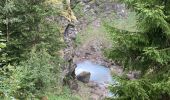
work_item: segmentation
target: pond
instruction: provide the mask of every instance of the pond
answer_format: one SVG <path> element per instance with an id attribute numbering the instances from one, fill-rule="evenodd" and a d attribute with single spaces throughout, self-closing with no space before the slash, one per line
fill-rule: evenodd
<path id="1" fill-rule="evenodd" d="M 84 71 L 89 72 L 91 73 L 90 80 L 91 81 L 95 82 L 99 84 L 104 84 L 102 85 L 106 84 L 110 84 L 114 82 L 114 79 L 113 81 L 110 69 L 104 66 L 99 65 L 95 64 L 90 61 L 85 61 L 77 64 L 77 68 L 75 70 L 75 74 L 78 75 L 82 72 Z"/>

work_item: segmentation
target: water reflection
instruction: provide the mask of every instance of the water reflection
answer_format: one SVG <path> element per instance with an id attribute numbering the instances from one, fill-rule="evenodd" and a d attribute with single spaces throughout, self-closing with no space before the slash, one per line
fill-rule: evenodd
<path id="1" fill-rule="evenodd" d="M 89 61 L 84 61 L 84 62 L 77 64 L 77 69 L 76 67 L 75 74 L 77 75 L 84 71 L 89 72 L 91 73 L 90 80 L 91 81 L 98 82 L 96 83 L 103 84 L 109 84 L 113 82 L 111 74 L 110 69 L 100 65 L 95 64 Z"/>

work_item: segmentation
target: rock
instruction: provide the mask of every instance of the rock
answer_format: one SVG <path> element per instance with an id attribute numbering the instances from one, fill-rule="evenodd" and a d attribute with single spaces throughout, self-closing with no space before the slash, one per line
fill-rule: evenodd
<path id="1" fill-rule="evenodd" d="M 67 43 L 73 40 L 76 40 L 75 39 L 77 34 L 77 30 L 75 26 L 76 25 L 70 24 L 69 23 L 65 29 L 64 34 L 64 36 L 65 40 L 66 38 L 71 39 L 73 39 L 65 42 L 67 42 Z"/>
<path id="2" fill-rule="evenodd" d="M 78 90 L 78 83 L 74 81 L 77 81 L 75 80 L 70 80 L 69 85 L 70 89 L 73 90 Z"/>
<path id="3" fill-rule="evenodd" d="M 98 87 L 98 84 L 95 82 L 89 82 L 87 85 L 92 88 Z"/>
<path id="4" fill-rule="evenodd" d="M 84 10 L 84 12 L 86 12 L 90 10 L 90 5 L 85 5 Z"/>
<path id="5" fill-rule="evenodd" d="M 132 74 L 134 74 L 134 78 L 137 79 L 139 79 L 141 76 L 141 72 L 140 71 L 136 71 Z"/>
<path id="6" fill-rule="evenodd" d="M 140 78 L 141 73 L 139 72 L 141 71 L 130 71 L 130 72 L 126 74 L 128 79 L 132 80 Z"/>
<path id="7" fill-rule="evenodd" d="M 94 94 L 88 99 L 91 100 L 99 100 L 99 96 L 95 94 Z"/>
<path id="8" fill-rule="evenodd" d="M 87 58 L 91 55 L 92 55 L 90 52 L 86 52 L 84 56 L 86 58 Z"/>
<path id="9" fill-rule="evenodd" d="M 126 74 L 127 78 L 127 79 L 132 80 L 134 80 L 135 79 L 133 75 L 134 74 L 128 74 L 130 73 Z"/>
<path id="10" fill-rule="evenodd" d="M 82 82 L 87 83 L 89 82 L 91 73 L 89 72 L 84 71 L 82 72 L 78 75 L 77 74 L 77 79 Z"/>
<path id="11" fill-rule="evenodd" d="M 92 52 L 96 52 L 97 50 L 94 46 L 90 46 L 90 48 Z"/>
<path id="12" fill-rule="evenodd" d="M 92 0 L 82 0 L 83 3 L 87 3 L 91 1 Z"/>
<path id="13" fill-rule="evenodd" d="M 71 28 L 68 30 L 68 34 L 69 38 L 73 39 L 74 41 L 76 38 L 77 32 L 76 28 Z"/>
<path id="14" fill-rule="evenodd" d="M 94 88 L 92 91 L 91 89 L 91 94 L 95 94 L 99 96 L 102 96 L 107 94 L 107 89 L 103 88 L 105 89 L 101 89 L 100 87 L 98 87 Z"/>
<path id="15" fill-rule="evenodd" d="M 73 90 L 77 90 L 78 88 L 78 86 L 75 75 L 75 71 L 74 73 L 76 67 L 74 63 L 73 62 L 75 47 L 76 47 L 75 40 L 77 34 L 77 30 L 74 24 L 76 23 L 73 23 L 69 22 L 66 18 L 62 17 L 60 17 L 60 21 L 58 18 L 59 21 L 58 22 L 62 27 L 63 29 L 64 27 L 63 38 L 65 39 L 63 39 L 66 45 L 64 49 L 61 51 L 63 51 L 62 54 L 64 61 L 68 63 L 64 63 L 62 66 L 62 75 L 63 85 L 67 85 Z"/>

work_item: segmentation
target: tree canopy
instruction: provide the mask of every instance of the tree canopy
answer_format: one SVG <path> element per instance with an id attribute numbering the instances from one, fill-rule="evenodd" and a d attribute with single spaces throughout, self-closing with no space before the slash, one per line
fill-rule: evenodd
<path id="1" fill-rule="evenodd" d="M 109 52 L 107 56 L 115 60 L 124 67 L 125 70 L 137 70 L 141 72 L 141 76 L 140 79 L 132 80 L 122 79 L 119 84 L 112 87 L 111 90 L 118 96 L 118 100 L 170 100 L 170 76 L 169 72 L 170 68 L 170 1 L 166 0 L 120 0 L 129 6 L 130 9 L 136 12 L 137 20 L 137 32 L 130 32 L 127 30 L 123 30 L 117 29 L 111 26 L 107 25 L 106 26 L 113 39 L 113 48 Z"/>

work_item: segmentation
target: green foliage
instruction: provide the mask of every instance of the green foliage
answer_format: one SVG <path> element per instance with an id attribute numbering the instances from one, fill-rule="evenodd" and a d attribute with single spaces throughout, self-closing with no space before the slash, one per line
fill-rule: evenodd
<path id="1" fill-rule="evenodd" d="M 143 59 L 143 48 L 147 45 L 148 45 L 146 38 L 146 36 L 141 33 L 133 33 L 126 31 L 122 30 L 122 31 L 115 29 L 114 28 L 110 26 L 106 26 L 108 31 L 111 33 L 111 37 L 113 41 L 113 48 L 109 50 L 106 54 L 108 57 L 113 59 L 119 63 L 122 64 L 125 69 L 134 69 L 134 65 L 135 67 L 135 69 L 143 69 L 143 67 L 140 67 L 145 65 L 147 66 L 148 63 L 142 61 Z"/>
<path id="2" fill-rule="evenodd" d="M 135 81 L 137 80 L 134 80 L 130 81 L 121 81 L 121 84 L 115 86 L 110 89 L 115 93 L 115 95 L 119 96 L 119 99 L 117 100 L 149 100 L 149 95 L 152 91 L 151 92 L 152 86 L 153 85 L 148 84 L 147 85 L 145 80 L 139 80 Z M 136 93 L 133 93 L 134 92 Z"/>
<path id="3" fill-rule="evenodd" d="M 169 81 L 167 82 L 156 83 L 152 83 L 150 80 L 146 79 L 139 79 L 137 80 L 120 80 L 118 85 L 117 83 L 116 85 L 115 85 L 110 88 L 111 90 L 115 95 L 112 99 L 115 100 L 165 100 L 166 96 L 165 95 L 165 93 L 169 93 L 167 94 L 166 95 L 169 95 L 170 87 Z"/>
<path id="4" fill-rule="evenodd" d="M 155 66 L 159 65 L 161 66 L 165 66 L 169 63 L 170 59 L 169 47 L 170 47 L 169 35 L 170 31 L 170 26 L 166 16 L 170 16 L 165 14 L 164 11 L 166 7 L 161 7 L 164 5 L 162 5 L 155 1 L 156 2 L 144 1 L 140 2 L 135 2 L 133 6 L 137 13 L 138 17 L 137 22 L 138 20 L 138 27 L 140 31 L 141 32 L 129 32 L 125 30 L 121 30 L 115 29 L 111 26 L 106 26 L 111 34 L 113 38 L 114 48 L 111 50 L 114 52 L 110 52 L 109 56 L 114 56 L 116 57 L 112 57 L 110 58 L 118 59 L 122 57 L 124 57 L 121 61 L 124 66 L 128 65 L 133 66 L 133 64 L 137 62 L 142 64 L 140 65 L 147 67 L 147 69 L 146 70 L 150 68 L 150 66 Z M 117 56 L 116 56 L 116 52 L 118 52 Z M 151 6 L 154 4 L 156 6 Z M 139 64 L 136 65 L 139 66 Z M 127 1 L 130 2 L 132 1 Z M 148 4 L 146 5 L 143 4 Z"/>
<path id="5" fill-rule="evenodd" d="M 76 42 L 76 46 L 77 45 L 81 44 L 81 36 L 78 34 L 76 37 L 75 44 Z"/>
<path id="6" fill-rule="evenodd" d="M 127 11 L 124 12 L 127 13 L 126 18 L 122 17 L 118 18 L 115 16 L 115 13 L 112 13 L 110 17 L 109 15 L 109 18 L 102 18 L 104 19 L 104 23 L 107 25 L 109 25 L 113 26 L 118 29 L 122 30 L 126 30 L 130 32 L 134 32 L 138 31 L 136 26 L 137 20 L 136 22 L 137 15 L 136 17 L 136 12 L 127 10 Z"/>
<path id="7" fill-rule="evenodd" d="M 6 48 L 6 42 L 5 44 L 6 41 L 3 37 L 3 35 L 1 31 L 0 32 L 0 57 L 1 55 L 0 60 L 0 66 L 3 66 L 6 62 L 6 52 L 4 52 L 5 46 Z"/>
<path id="8" fill-rule="evenodd" d="M 60 68 L 59 63 L 56 58 L 51 56 L 44 50 L 41 50 L 37 52 L 36 51 L 32 51 L 29 59 L 21 64 L 15 68 L 11 66 L 7 67 L 6 70 L 4 69 L 1 70 L 1 73 L 3 77 L 3 80 L 1 80 L 1 91 L 4 95 L 5 96 L 9 97 L 13 97 L 21 99 L 32 98 L 42 96 L 46 94 L 50 89 L 55 89 L 55 92 L 59 92 L 60 84 Z M 5 71 L 7 70 L 9 70 L 10 71 Z"/>
<path id="9" fill-rule="evenodd" d="M 142 75 L 141 79 L 133 80 L 126 80 L 120 81 L 119 85 L 111 87 L 112 91 L 118 96 L 112 99 L 129 100 L 170 100 L 169 88 L 170 90 L 169 84 L 170 70 L 169 72 L 170 60 L 170 23 L 169 19 L 170 13 L 170 9 L 168 9 L 170 5 L 170 1 L 166 0 L 120 0 L 127 4 L 132 9 L 137 13 L 137 25 L 138 31 L 134 32 L 118 29 L 110 25 L 105 25 L 112 38 L 113 42 L 113 48 L 107 51 L 106 55 L 114 60 L 118 63 L 122 65 L 124 69 L 131 70 L 137 70 L 141 71 Z"/>
<path id="10" fill-rule="evenodd" d="M 6 46 L 6 44 L 4 43 L 0 43 L 0 48 L 5 48 Z"/>
<path id="11" fill-rule="evenodd" d="M 54 10 L 51 5 L 46 4 L 44 0 L 40 0 L 36 1 L 28 0 L 27 1 L 23 0 L 2 0 L 4 1 L 0 2 L 0 6 L 3 10 L 0 11 L 1 15 L 0 16 L 0 29 L 5 37 L 7 41 L 7 46 L 4 51 L 5 53 L 6 51 L 7 55 L 8 63 L 17 63 L 21 60 L 27 59 L 26 58 L 26 54 L 29 53 L 32 48 L 33 47 L 37 44 L 44 42 L 48 48 L 50 53 L 54 53 L 54 50 L 56 50 L 60 49 L 60 44 L 58 40 L 59 36 L 59 32 L 57 24 L 49 17 L 53 16 L 57 16 L 58 10 L 56 9 Z M 54 45 L 54 41 L 56 42 Z"/>
<path id="12" fill-rule="evenodd" d="M 2 0 L 0 3 L 0 44 L 0 85 L 0 96 L 5 100 L 10 100 L 15 98 L 23 100 L 28 99 L 35 99 L 45 95 L 49 92 L 51 93 L 53 91 L 57 92 L 61 91 L 60 87 L 61 87 L 60 69 L 62 61 L 58 55 L 58 51 L 62 48 L 63 44 L 60 41 L 61 35 L 58 29 L 58 24 L 54 21 L 54 17 L 58 17 L 58 12 L 60 12 L 58 8 L 50 5 L 45 2 L 45 0 Z"/>
<path id="13" fill-rule="evenodd" d="M 77 94 L 72 94 L 70 90 L 69 91 L 68 87 L 64 87 L 64 88 L 61 94 L 57 95 L 51 94 L 48 95 L 49 99 L 50 100 L 81 100 L 81 98 L 77 96 L 75 95 Z"/>
<path id="14" fill-rule="evenodd" d="M 27 62 L 23 63 L 21 67 L 19 68 L 18 66 L 19 74 L 20 74 L 21 71 L 24 74 L 19 75 L 21 77 L 20 84 L 21 85 L 19 90 L 18 91 L 19 93 L 23 93 L 22 94 L 18 94 L 20 98 L 21 97 L 25 96 L 29 94 L 35 95 L 37 94 L 42 95 L 50 88 L 57 88 L 54 86 L 58 86 L 60 81 L 60 73 L 59 64 L 55 61 L 56 59 L 52 57 L 46 52 L 42 50 L 38 52 L 32 52 L 31 55 L 30 59 Z M 57 83 L 58 81 L 58 85 Z"/>
<path id="15" fill-rule="evenodd" d="M 80 3 L 78 3 L 74 8 L 73 10 L 75 14 L 78 18 L 80 18 L 84 16 L 83 9 L 83 5 Z"/>

